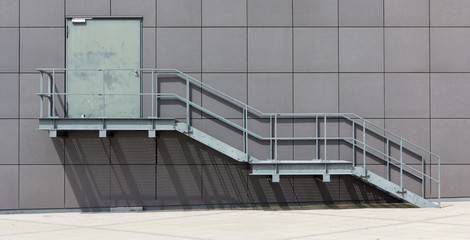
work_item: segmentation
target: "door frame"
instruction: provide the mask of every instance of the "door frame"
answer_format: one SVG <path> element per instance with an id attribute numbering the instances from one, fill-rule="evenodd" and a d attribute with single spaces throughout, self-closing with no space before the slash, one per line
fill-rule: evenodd
<path id="1" fill-rule="evenodd" d="M 140 70 L 143 66 L 143 16 L 92 16 L 72 15 L 70 16 L 66 16 L 64 20 L 65 31 L 64 32 L 64 50 L 65 68 L 67 69 L 68 65 L 67 60 L 67 47 L 68 29 L 67 22 L 75 18 L 80 18 L 88 20 L 101 20 L 99 19 L 106 20 L 140 20 L 140 65 Z M 68 118 L 67 96 L 64 96 L 64 116 Z M 143 97 L 141 94 L 140 99 L 140 118 L 143 118 Z M 64 71 L 64 92 L 67 93 L 67 71 Z M 140 93 L 144 92 L 143 91 L 143 75 L 140 71 Z"/>

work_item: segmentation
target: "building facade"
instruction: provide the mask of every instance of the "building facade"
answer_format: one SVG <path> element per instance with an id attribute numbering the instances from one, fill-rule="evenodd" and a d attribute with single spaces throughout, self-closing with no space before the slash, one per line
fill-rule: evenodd
<path id="1" fill-rule="evenodd" d="M 465 184 L 470 168 L 468 146 L 470 119 L 470 48 L 466 38 L 470 36 L 470 1 L 458 0 L 141 0 L 0 0 L 0 210 L 92 208 L 128 206 L 160 207 L 171 206 L 304 203 L 352 201 L 377 202 L 396 201 L 392 197 L 351 177 L 334 177 L 327 183 L 305 176 L 283 177 L 279 183 L 266 182 L 266 177 L 250 176 L 248 164 L 237 162 L 181 134 L 161 131 L 157 138 L 148 138 L 145 132 L 116 132 L 110 138 L 99 138 L 96 131 L 74 131 L 64 137 L 50 138 L 47 132 L 38 130 L 39 104 L 39 75 L 36 68 L 66 68 L 66 18 L 79 17 L 119 19 L 135 17 L 142 20 L 142 68 L 175 68 L 264 112 L 302 112 L 355 113 L 441 156 L 442 198 L 470 198 L 470 185 Z M 194 110 L 191 116 L 193 125 L 222 140 L 238 146 L 242 143 L 234 140 L 239 134 L 221 126 L 217 121 Z M 284 159 L 303 159 L 308 151 L 300 144 L 282 146 Z M 215 100 L 196 87 L 191 93 L 193 100 L 202 106 L 221 108 Z M 184 119 L 181 106 L 169 104 L 160 108 L 162 114 Z M 292 121 L 284 121 L 284 131 L 293 135 L 300 134 L 304 130 Z M 241 122 L 241 113 L 228 109 L 222 110 L 224 117 Z M 178 80 L 161 82 L 163 88 L 181 92 Z M 331 152 L 341 159 L 346 148 L 338 143 Z M 428 173 L 436 172 L 436 162 L 428 161 L 425 166 Z M 384 164 L 371 162 L 377 172 L 384 174 Z M 426 197 L 436 197 L 436 191 L 429 187 Z M 342 132 L 339 121 L 334 131 Z M 383 148 L 383 143 L 375 143 Z"/>

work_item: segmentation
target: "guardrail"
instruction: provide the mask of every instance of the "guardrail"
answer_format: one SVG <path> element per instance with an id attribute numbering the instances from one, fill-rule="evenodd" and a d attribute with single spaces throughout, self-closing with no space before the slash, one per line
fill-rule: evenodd
<path id="1" fill-rule="evenodd" d="M 66 97 L 75 95 L 101 97 L 101 114 L 98 118 L 112 118 L 107 116 L 105 100 L 107 96 L 115 96 L 119 95 L 151 98 L 150 105 L 151 110 L 148 118 L 159 118 L 159 102 L 170 99 L 182 102 L 185 108 L 185 117 L 189 133 L 191 126 L 191 110 L 196 109 L 241 132 L 243 151 L 246 155 L 246 161 L 250 163 L 249 146 L 249 139 L 253 138 L 262 141 L 269 141 L 269 160 L 278 160 L 278 147 L 280 141 L 315 141 L 315 159 L 329 160 L 328 149 L 329 141 L 341 141 L 350 145 L 352 149 L 352 167 L 357 166 L 357 153 L 362 152 L 362 166 L 366 176 L 367 166 L 367 156 L 372 156 L 386 162 L 386 179 L 391 180 L 390 172 L 392 167 L 399 168 L 399 186 L 404 190 L 404 174 L 410 174 L 421 181 L 421 196 L 425 197 L 426 180 L 437 185 L 437 196 L 440 207 L 440 157 L 433 153 L 353 113 L 264 113 L 176 69 L 78 69 L 56 68 L 37 69 L 40 73 L 40 118 L 68 118 L 66 104 L 62 103 L 64 115 L 60 117 L 57 110 L 57 98 L 63 97 L 62 101 L 66 102 Z M 129 93 L 124 92 L 116 93 L 106 92 L 106 73 L 115 71 L 132 71 L 136 76 L 151 75 L 151 92 Z M 63 92 L 57 91 L 57 74 L 65 74 L 76 71 L 87 72 L 101 72 L 101 90 L 91 93 L 85 93 Z M 221 100 L 239 109 L 242 114 L 242 124 L 240 125 L 206 108 L 195 103 L 191 98 L 191 89 L 192 85 L 216 96 Z M 280 137 L 278 133 L 279 119 L 300 119 L 310 119 L 314 125 L 315 132 L 314 136 L 304 137 Z M 185 83 L 185 97 L 174 93 L 165 93 L 159 92 L 159 78 L 171 76 L 182 79 Z M 328 136 L 328 119 L 337 119 L 345 122 L 351 126 L 350 136 Z M 269 136 L 263 136 L 248 128 L 248 119 L 269 119 Z M 366 141 L 372 134 L 379 137 L 385 145 L 384 152 Z M 426 157 L 430 166 L 434 162 L 437 166 L 437 177 L 426 173 L 425 164 Z M 417 168 L 404 162 L 404 154 L 412 155 L 419 163 Z M 397 148 L 398 156 L 392 154 L 392 147 Z M 362 136 L 358 136 L 357 131 L 362 131 Z M 45 99 L 47 103 L 47 110 L 45 110 Z M 145 101 L 141 100 L 141 109 Z M 323 152 L 320 148 L 323 143 Z M 138 117 L 143 118 L 142 114 Z"/>

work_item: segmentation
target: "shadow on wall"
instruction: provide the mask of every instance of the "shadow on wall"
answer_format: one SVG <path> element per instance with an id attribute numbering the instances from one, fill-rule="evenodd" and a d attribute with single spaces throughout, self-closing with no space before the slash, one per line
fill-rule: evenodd
<path id="1" fill-rule="evenodd" d="M 74 208 L 129 206 L 155 206 L 155 140 L 147 138 L 146 133 L 140 132 L 118 132 L 111 138 L 98 138 L 96 130 L 95 132 L 71 132 L 65 140 L 65 208 Z"/>
<path id="2" fill-rule="evenodd" d="M 98 138 L 96 132 L 72 132 L 65 140 L 65 151 L 66 155 L 64 165 L 66 177 L 65 188 L 65 208 L 74 208 L 134 206 L 154 207 L 204 205 L 212 206 L 241 205 L 281 205 L 311 203 L 329 203 L 347 201 L 359 201 L 369 203 L 396 202 L 392 197 L 351 177 L 333 177 L 330 183 L 324 183 L 319 179 L 309 176 L 283 176 L 280 183 L 271 183 L 266 176 L 249 176 L 249 164 L 237 162 L 181 134 L 172 132 L 160 132 L 156 144 L 154 139 L 148 139 L 145 132 L 118 132 L 111 138 Z"/>
<path id="3" fill-rule="evenodd" d="M 160 132 L 157 142 L 157 160 L 156 193 L 156 206 L 224 205 L 261 205 L 278 204 L 282 205 L 310 203 L 330 203 L 343 201 L 372 203 L 391 202 L 398 202 L 393 197 L 352 177 L 345 176 L 341 177 L 337 176 L 332 177 L 331 182 L 325 183 L 320 179 L 309 176 L 282 176 L 280 183 L 273 183 L 269 181 L 268 176 L 249 176 L 249 164 L 237 162 L 179 133 L 169 132 Z"/>

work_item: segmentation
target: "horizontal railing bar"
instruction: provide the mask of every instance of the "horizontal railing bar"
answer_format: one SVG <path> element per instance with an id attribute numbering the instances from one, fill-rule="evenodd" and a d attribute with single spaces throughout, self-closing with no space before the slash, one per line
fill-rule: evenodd
<path id="1" fill-rule="evenodd" d="M 439 181 L 424 173 L 414 168 L 407 164 L 404 164 L 403 162 L 403 166 L 408 168 L 408 170 L 406 169 L 404 169 L 406 172 L 411 174 L 420 179 L 422 179 L 422 177 L 417 175 L 417 174 L 422 175 L 436 182 L 440 182 Z M 369 145 L 365 144 L 367 148 L 367 149 L 371 149 L 375 151 L 380 154 L 381 154 L 398 163 L 400 163 L 400 161 L 390 156 L 389 156 L 374 148 Z M 368 152 L 376 157 L 377 157 L 386 162 L 388 162 L 397 167 L 399 167 L 399 165 L 394 163 L 395 162 L 385 160 L 383 157 L 381 157 L 374 153 L 370 152 Z M 354 139 L 352 140 L 355 141 L 363 145 L 364 145 L 364 143 L 358 140 Z M 356 144 L 356 147 L 363 149 L 361 146 Z M 353 144 L 347 140 L 349 139 L 345 139 L 347 143 Z M 411 172 L 411 170 L 415 172 L 417 173 L 415 173 Z"/>

